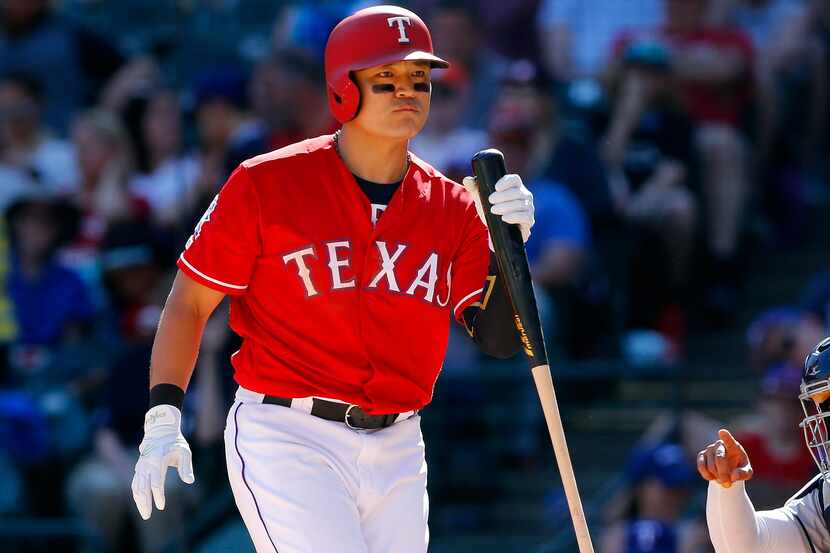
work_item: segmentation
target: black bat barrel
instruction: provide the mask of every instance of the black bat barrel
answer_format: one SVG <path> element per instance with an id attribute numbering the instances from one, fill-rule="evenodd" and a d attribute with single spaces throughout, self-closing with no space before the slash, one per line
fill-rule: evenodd
<path id="1" fill-rule="evenodd" d="M 491 205 L 488 198 L 495 190 L 495 183 L 507 173 L 504 157 L 500 151 L 495 149 L 486 149 L 478 152 L 472 159 L 473 174 L 476 176 L 481 200 L 499 268 L 514 309 L 514 322 L 519 333 L 524 351 L 531 367 L 548 364 L 542 330 L 532 286 L 532 282 L 523 240 L 518 225 L 504 223 L 500 216 L 490 213 Z"/>

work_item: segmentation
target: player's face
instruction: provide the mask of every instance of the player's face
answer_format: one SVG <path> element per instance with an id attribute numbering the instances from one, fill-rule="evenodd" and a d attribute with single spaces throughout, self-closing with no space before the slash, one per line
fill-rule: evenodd
<path id="1" fill-rule="evenodd" d="M 398 139 L 409 139 L 415 136 L 425 125 L 429 113 L 430 99 L 430 65 L 426 62 L 402 61 L 386 65 L 378 66 L 356 72 L 355 77 L 361 92 L 360 112 L 352 122 L 371 134 Z"/>

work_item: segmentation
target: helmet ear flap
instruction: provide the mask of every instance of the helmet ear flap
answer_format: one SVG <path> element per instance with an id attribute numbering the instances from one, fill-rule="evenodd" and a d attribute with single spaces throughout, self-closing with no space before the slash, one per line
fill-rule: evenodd
<path id="1" fill-rule="evenodd" d="M 360 105 L 360 92 L 359 88 L 349 75 L 346 75 L 333 86 L 329 85 L 327 89 L 330 109 L 337 120 L 341 123 L 345 123 L 351 120 L 357 115 Z"/>

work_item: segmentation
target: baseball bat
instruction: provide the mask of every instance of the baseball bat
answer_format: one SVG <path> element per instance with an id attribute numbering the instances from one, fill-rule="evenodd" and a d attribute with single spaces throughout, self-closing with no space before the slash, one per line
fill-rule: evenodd
<path id="1" fill-rule="evenodd" d="M 494 148 L 477 152 L 472 159 L 473 172 L 477 179 L 479 196 L 482 204 L 499 268 L 514 310 L 514 322 L 520 337 L 522 347 L 532 373 L 543 410 L 556 458 L 576 536 L 579 553 L 590 553 L 594 552 L 567 445 L 550 370 L 523 240 L 518 225 L 503 223 L 500 217 L 491 213 L 489 197 L 495 190 L 495 183 L 507 173 L 503 154 Z"/>

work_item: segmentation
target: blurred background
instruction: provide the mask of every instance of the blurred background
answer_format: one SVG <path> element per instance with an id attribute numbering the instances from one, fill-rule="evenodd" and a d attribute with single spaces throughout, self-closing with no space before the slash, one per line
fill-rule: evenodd
<path id="1" fill-rule="evenodd" d="M 816 471 L 800 437 L 799 366 L 830 323 L 830 193 L 828 77 L 830 70 L 830 2 L 823 0 L 420 0 L 403 3 L 428 21 L 438 53 L 454 65 L 434 75 L 431 118 L 411 149 L 454 179 L 468 173 L 470 156 L 483 147 L 497 146 L 535 194 L 537 224 L 527 245 L 572 457 L 598 553 L 701 553 L 711 551 L 704 522 L 705 486 L 693 469 L 694 456 L 726 423 L 747 448 L 757 474 L 748 489 L 758 508 L 780 505 Z M 207 204 L 240 160 L 337 128 L 327 109 L 321 61 L 326 38 L 335 22 L 368 2 L 248 0 L 0 0 L 0 549 L 5 552 L 248 552 L 252 549 L 234 505 L 225 474 L 222 431 L 234 388 L 228 358 L 238 345 L 222 310 L 210 321 L 185 406 L 185 432 L 194 451 L 197 483 L 189 488 L 168 477 L 167 509 L 141 524 L 128 491 L 146 407 L 150 346 L 178 253 Z M 432 552 L 563 552 L 576 550 L 567 509 L 533 382 L 522 358 L 502 363 L 483 358 L 459 331 L 454 333 L 433 403 L 422 413 L 430 473 Z"/>

